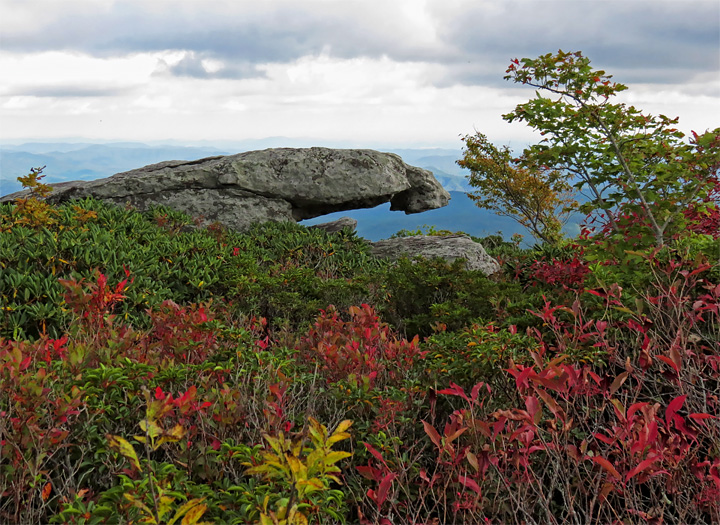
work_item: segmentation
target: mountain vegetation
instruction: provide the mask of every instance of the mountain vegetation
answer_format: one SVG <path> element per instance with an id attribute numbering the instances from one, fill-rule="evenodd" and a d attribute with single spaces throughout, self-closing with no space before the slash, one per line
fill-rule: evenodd
<path id="1" fill-rule="evenodd" d="M 675 152 L 661 155 L 663 132 L 650 125 L 648 137 L 635 130 L 627 141 L 613 124 L 615 145 L 596 131 L 576 150 L 588 158 L 605 144 L 587 185 L 604 177 L 608 200 L 591 202 L 592 222 L 575 238 L 556 237 L 528 249 L 495 235 L 478 239 L 503 267 L 490 276 L 439 260 L 403 259 L 392 263 L 374 258 L 366 241 L 348 230 L 333 234 L 292 223 L 261 223 L 245 234 L 216 225 L 200 229 L 191 218 L 161 206 L 143 213 L 87 199 L 51 206 L 42 200 L 48 189 L 38 168 L 20 179 L 31 195 L 0 206 L 0 523 L 252 523 L 293 525 L 311 523 L 717 523 L 720 519 L 720 241 L 718 132 L 698 135 L 689 145 L 666 142 Z M 584 56 L 562 53 L 511 63 L 528 85 L 564 71 L 561 82 L 583 91 L 595 76 Z M 528 171 L 531 154 L 569 166 L 570 152 L 556 142 L 530 149 L 524 160 L 504 159 L 512 169 Z M 537 114 L 556 106 L 554 133 L 593 112 L 542 99 Z M 653 176 L 683 178 L 696 184 L 662 186 Z"/>

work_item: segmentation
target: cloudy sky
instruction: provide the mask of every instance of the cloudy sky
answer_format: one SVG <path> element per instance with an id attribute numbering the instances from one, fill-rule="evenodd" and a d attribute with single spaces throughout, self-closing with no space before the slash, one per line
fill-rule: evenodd
<path id="1" fill-rule="evenodd" d="M 505 69 L 513 57 L 532 57 L 559 50 L 582 50 L 594 63 L 630 87 L 623 99 L 645 110 L 680 117 L 682 130 L 702 130 L 720 125 L 720 4 L 714 0 L 255 0 L 0 0 L 0 140 L 84 138 L 94 140 L 185 141 L 229 141 L 277 136 L 312 139 L 319 144 L 336 145 L 412 147 L 459 147 L 459 135 L 481 130 L 494 141 L 519 145 L 533 138 L 522 124 L 506 124 L 499 116 L 534 94 L 502 80 Z"/>

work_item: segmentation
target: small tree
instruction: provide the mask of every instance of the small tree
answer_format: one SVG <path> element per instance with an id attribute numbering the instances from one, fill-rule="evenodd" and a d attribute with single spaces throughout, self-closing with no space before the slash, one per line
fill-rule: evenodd
<path id="1" fill-rule="evenodd" d="M 508 147 L 497 148 L 487 140 L 486 136 L 479 132 L 472 136 L 463 137 L 466 146 L 463 159 L 457 161 L 459 165 L 470 170 L 469 184 L 479 191 L 467 194 L 478 207 L 491 210 L 499 214 L 512 218 L 531 231 L 535 237 L 549 243 L 554 244 L 561 238 L 561 229 L 578 203 L 572 197 L 572 189 L 565 175 L 558 171 L 530 163 L 528 159 L 514 159 Z"/>
<path id="2" fill-rule="evenodd" d="M 708 193 L 715 184 L 720 158 L 720 128 L 694 136 L 689 142 L 683 142 L 684 134 L 674 127 L 679 119 L 644 114 L 632 106 L 610 102 L 611 98 L 628 87 L 611 81 L 611 76 L 590 67 L 590 60 L 578 52 L 568 53 L 561 51 L 532 59 L 512 60 L 504 79 L 537 88 L 536 97 L 502 117 L 509 122 L 525 121 L 545 137 L 540 143 L 525 150 L 520 164 L 527 167 L 548 166 L 578 180 L 577 188 L 588 190 L 590 200 L 583 208 L 586 212 L 600 211 L 615 232 L 622 233 L 619 218 L 630 215 L 639 217 L 641 230 L 649 233 L 655 245 L 662 246 L 671 234 L 681 231 L 685 218 L 684 211 L 700 202 L 708 203 Z M 550 94 L 556 98 L 547 98 L 542 94 Z"/>

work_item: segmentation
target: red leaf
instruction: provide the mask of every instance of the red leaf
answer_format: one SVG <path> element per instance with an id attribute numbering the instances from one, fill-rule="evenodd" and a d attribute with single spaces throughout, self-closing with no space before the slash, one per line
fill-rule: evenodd
<path id="1" fill-rule="evenodd" d="M 470 402 L 470 400 L 465 393 L 463 388 L 456 384 L 451 382 L 449 388 L 438 391 L 439 394 L 452 395 L 460 396 L 467 401 Z"/>
<path id="2" fill-rule="evenodd" d="M 626 476 L 625 482 L 627 482 L 640 472 L 643 472 L 653 465 L 658 459 L 655 455 L 652 457 L 647 459 L 643 461 L 630 471 Z"/>
<path id="3" fill-rule="evenodd" d="M 537 425 L 540 423 L 542 416 L 542 411 L 539 400 L 534 396 L 527 396 L 525 399 L 525 403 L 528 414 L 530 415 L 532 419 L 534 424 Z"/>
<path id="4" fill-rule="evenodd" d="M 477 400 L 480 390 L 483 386 L 487 386 L 488 393 L 490 393 L 490 387 L 483 382 L 478 382 L 473 388 L 471 392 L 471 398 L 474 403 Z"/>
<path id="5" fill-rule="evenodd" d="M 666 356 L 662 355 L 657 355 L 656 357 L 666 363 L 673 368 L 677 375 L 678 372 L 679 374 L 679 369 L 676 363 L 670 358 Z"/>
<path id="6" fill-rule="evenodd" d="M 590 459 L 598 464 L 616 479 L 619 480 L 621 479 L 621 476 L 615 468 L 606 458 L 599 456 L 594 456 Z"/>
<path id="7" fill-rule="evenodd" d="M 553 414 L 562 421 L 565 421 L 565 414 L 561 407 L 558 404 L 552 397 L 552 396 L 543 390 L 539 389 L 536 389 L 537 394 L 541 397 Z"/>
<path id="8" fill-rule="evenodd" d="M 367 443 L 363 442 L 364 445 L 369 452 L 377 459 L 387 468 L 388 468 L 381 454 L 371 445 Z"/>
<path id="9" fill-rule="evenodd" d="M 380 470 L 370 466 L 357 466 L 356 468 L 359 473 L 364 477 L 370 480 L 376 481 L 380 481 L 382 478 L 382 473 Z"/>
<path id="10" fill-rule="evenodd" d="M 693 439 L 697 439 L 698 433 L 686 426 L 685 420 L 682 416 L 675 414 L 673 417 L 673 421 L 677 429 L 682 432 L 684 436 L 688 436 Z"/>
<path id="11" fill-rule="evenodd" d="M 516 381 L 516 386 L 518 390 L 522 390 L 523 387 L 528 389 L 529 385 L 528 377 L 534 372 L 533 367 L 525 367 L 519 372 L 515 370 L 509 369 L 507 370 L 510 374 L 514 376 Z"/>
<path id="12" fill-rule="evenodd" d="M 670 428 L 670 423 L 673 419 L 673 417 L 676 413 L 683 405 L 688 395 L 683 395 L 675 398 L 669 403 L 665 413 L 666 424 L 668 429 Z"/>
<path id="13" fill-rule="evenodd" d="M 600 433 L 594 433 L 593 436 L 597 439 L 609 445 L 613 445 L 615 443 L 615 439 L 606 436 Z"/>
<path id="14" fill-rule="evenodd" d="M 717 417 L 709 414 L 703 413 L 692 413 L 694 414 L 690 414 L 687 416 L 695 421 L 696 421 L 713 418 L 714 419 L 718 418 Z"/>
<path id="15" fill-rule="evenodd" d="M 382 505 L 387 498 L 387 493 L 391 486 L 392 482 L 398 475 L 394 473 L 390 473 L 385 476 L 381 482 L 376 495 L 376 502 L 379 506 Z"/>
<path id="16" fill-rule="evenodd" d="M 479 497 L 481 494 L 481 490 L 479 486 L 475 481 L 468 477 L 464 475 L 459 475 L 457 481 L 467 488 L 472 489 Z"/>
<path id="17" fill-rule="evenodd" d="M 431 439 L 436 446 L 440 449 L 442 449 L 442 441 L 441 437 L 434 427 L 425 421 L 423 420 L 422 422 L 426 433 Z"/>
<path id="18" fill-rule="evenodd" d="M 679 374 L 679 371 L 682 366 L 682 358 L 679 352 L 676 344 L 673 344 L 670 350 L 670 357 L 675 365 L 675 369 Z"/>

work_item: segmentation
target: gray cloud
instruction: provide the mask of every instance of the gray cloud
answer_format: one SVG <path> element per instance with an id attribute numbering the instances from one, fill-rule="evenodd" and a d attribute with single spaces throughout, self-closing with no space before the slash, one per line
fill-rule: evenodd
<path id="1" fill-rule="evenodd" d="M 19 89 L 15 89 L 9 92 L 3 93 L 3 96 L 25 96 L 47 98 L 73 98 L 96 97 L 108 97 L 126 94 L 132 90 L 125 88 L 112 88 L 94 87 L 63 85 L 43 85 L 39 86 L 25 86 Z"/>
<path id="2" fill-rule="evenodd" d="M 349 0 L 342 2 L 286 2 L 269 8 L 259 1 L 251 8 L 225 4 L 222 11 L 215 2 L 188 4 L 183 8 L 158 10 L 150 4 L 115 2 L 109 8 L 91 3 L 75 4 L 66 1 L 67 7 L 59 17 L 19 31 L 3 30 L 3 49 L 17 53 L 50 50 L 78 51 L 96 56 L 118 56 L 144 51 L 183 50 L 189 52 L 180 63 L 167 69 L 168 74 L 201 78 L 247 78 L 261 76 L 255 65 L 271 62 L 288 62 L 303 56 L 325 53 L 341 58 L 389 56 L 393 60 L 430 62 L 441 66 L 442 74 L 430 80 L 437 85 L 470 84 L 503 85 L 502 77 L 509 59 L 562 50 L 582 50 L 597 66 L 605 69 L 620 82 L 683 83 L 702 72 L 720 70 L 720 3 L 713 1 L 616 0 L 602 1 L 563 0 L 447 3 L 428 3 L 437 39 L 428 38 L 426 27 L 416 26 L 393 2 L 373 3 Z M 211 73 L 201 64 L 205 57 L 220 60 L 226 67 Z"/>
<path id="3" fill-rule="evenodd" d="M 661 83 L 687 81 L 697 74 L 720 68 L 720 4 L 706 1 L 666 2 L 623 1 L 585 2 L 576 0 L 572 2 L 536 2 L 532 7 L 526 2 L 504 2 L 501 9 L 491 11 L 480 8 L 459 13 L 444 23 L 445 39 L 453 38 L 458 50 L 457 56 L 465 58 L 469 66 L 460 64 L 450 69 L 450 80 L 473 84 L 488 81 L 489 67 L 472 68 L 473 63 L 484 62 L 502 66 L 502 70 L 494 73 L 499 78 L 512 57 L 534 57 L 547 52 L 580 50 L 593 61 L 595 67 L 604 68 L 619 81 Z"/>
<path id="4" fill-rule="evenodd" d="M 157 71 L 156 74 L 169 74 L 174 76 L 187 77 L 202 79 L 231 79 L 264 78 L 267 76 L 264 71 L 258 70 L 257 65 L 242 61 L 236 61 L 229 64 L 225 63 L 217 70 L 209 70 L 204 63 L 204 58 L 193 52 L 189 52 L 176 64 L 170 66 L 165 64 L 163 68 Z"/>

